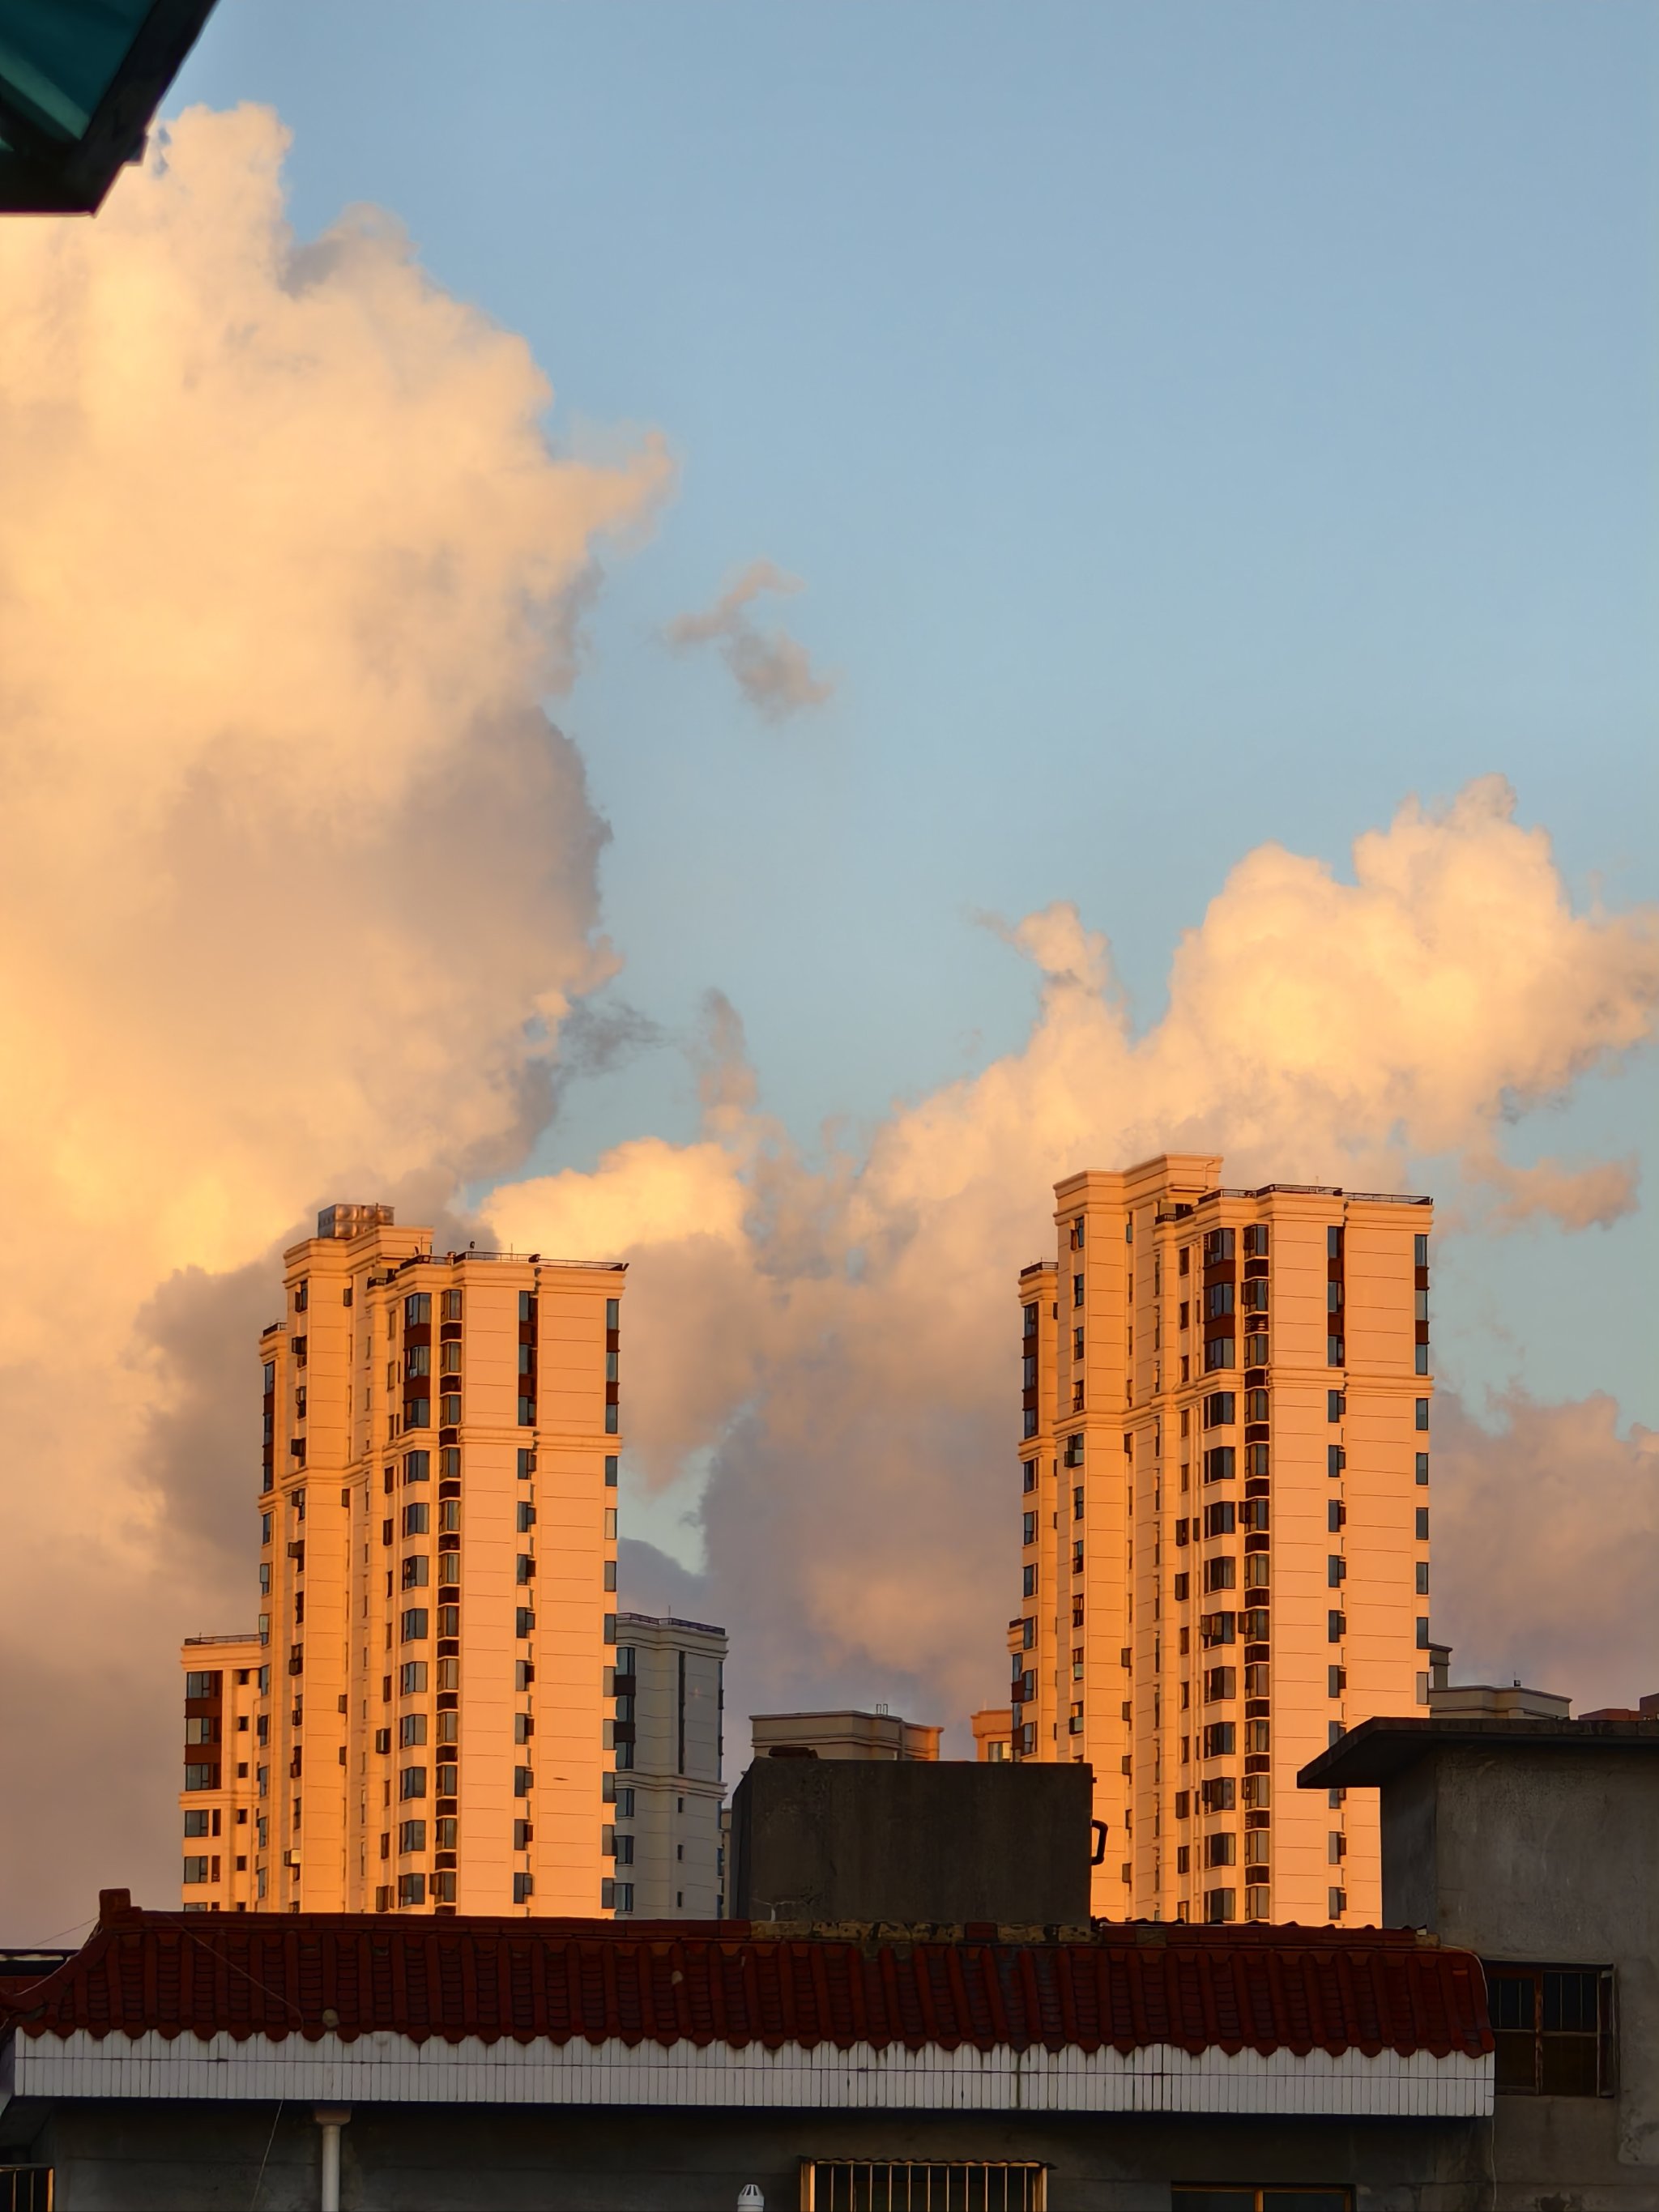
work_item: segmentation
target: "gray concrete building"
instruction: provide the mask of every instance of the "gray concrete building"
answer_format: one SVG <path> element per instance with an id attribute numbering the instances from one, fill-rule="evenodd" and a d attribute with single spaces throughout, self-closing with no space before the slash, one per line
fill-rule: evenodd
<path id="1" fill-rule="evenodd" d="M 616 1871 L 604 1899 L 621 1917 L 711 1920 L 721 1917 L 724 1870 L 722 1828 L 723 1667 L 729 1639 L 720 1627 L 668 1617 L 623 1612 L 617 1616 L 615 1676 L 616 1816 L 603 1841 Z"/>
<path id="2" fill-rule="evenodd" d="M 1383 1918 L 1480 1957 L 1494 2043 L 1494 2105 L 1486 2134 L 1490 2186 L 1481 2212 L 1651 2212 L 1659 2203 L 1659 1718 L 1608 1720 L 1432 1715 L 1429 1719 L 1370 1719 L 1303 1770 L 1304 1786 L 1380 1791 Z"/>

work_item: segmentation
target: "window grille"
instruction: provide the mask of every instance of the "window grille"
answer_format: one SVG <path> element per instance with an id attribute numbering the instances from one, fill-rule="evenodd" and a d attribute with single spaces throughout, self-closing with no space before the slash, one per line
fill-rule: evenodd
<path id="1" fill-rule="evenodd" d="M 0 2166 L 0 2212 L 54 2212 L 53 2169 L 45 2166 Z"/>
<path id="2" fill-rule="evenodd" d="M 1046 2168 L 1039 2163 L 803 2160 L 801 2212 L 1046 2212 Z"/>

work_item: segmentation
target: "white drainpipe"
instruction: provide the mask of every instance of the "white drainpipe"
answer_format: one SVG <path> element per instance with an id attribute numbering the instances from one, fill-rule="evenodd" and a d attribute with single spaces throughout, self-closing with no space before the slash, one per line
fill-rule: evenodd
<path id="1" fill-rule="evenodd" d="M 340 2154 L 342 2127 L 351 2120 L 350 2107 L 320 2106 L 314 2108 L 314 2118 L 320 2130 L 320 2154 L 319 2212 L 340 2212 Z"/>

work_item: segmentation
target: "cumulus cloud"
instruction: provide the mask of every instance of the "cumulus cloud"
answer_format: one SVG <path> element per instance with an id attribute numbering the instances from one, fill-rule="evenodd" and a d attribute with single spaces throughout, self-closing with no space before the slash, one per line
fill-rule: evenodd
<path id="1" fill-rule="evenodd" d="M 1634 1705 L 1639 1696 L 1659 1690 L 1659 1614 L 1652 1598 L 1659 1576 L 1659 1434 L 1636 1424 L 1621 1433 L 1615 1402 L 1604 1393 L 1564 1403 L 1540 1404 L 1517 1389 L 1498 1400 L 1483 1422 L 1451 1396 L 1437 1405 L 1431 1533 L 1436 1565 L 1431 1612 L 1437 1634 L 1454 1645 L 1453 1680 L 1523 1683 L 1572 1698 L 1577 1709 Z"/>
<path id="2" fill-rule="evenodd" d="M 1449 1156 L 1474 1177 L 1502 1181 L 1495 1132 L 1648 1036 L 1659 990 L 1659 950 L 1650 915 L 1574 914 L 1541 832 L 1518 826 L 1508 787 L 1489 778 L 1437 808 L 1413 803 L 1355 844 L 1349 881 L 1322 862 L 1269 845 L 1245 855 L 1176 952 L 1164 1018 L 1139 1037 L 1110 988 L 1109 947 L 1063 902 L 1003 932 L 1041 975 L 1037 1019 L 1019 1050 L 890 1115 L 860 1159 L 811 1168 L 741 1113 L 689 1146 L 620 1147 L 595 1170 L 501 1187 L 485 1213 L 509 1242 L 549 1249 L 557 1226 L 635 1259 L 629 1315 L 629 1432 L 644 1479 L 666 1482 L 692 1452 L 708 1455 L 706 1607 L 739 1632 L 732 1687 L 735 1711 L 840 1694 L 909 1701 L 921 1718 L 955 1720 L 1001 1688 L 999 1626 L 1016 1603 L 1010 1517 L 1015 1270 L 1051 1247 L 1052 1182 L 1078 1167 L 1122 1164 L 1165 1148 L 1224 1152 L 1228 1178 L 1409 1188 L 1415 1158 Z M 1530 1200 L 1570 1221 L 1583 1217 L 1583 1178 L 1555 1187 L 1534 1176 Z M 698 1383 L 659 1393 L 658 1370 Z"/>
<path id="3" fill-rule="evenodd" d="M 747 702 L 768 720 L 778 724 L 804 708 L 823 703 L 834 694 L 834 678 L 814 672 L 806 650 L 782 628 L 761 629 L 748 611 L 762 593 L 794 594 L 803 588 L 801 582 L 764 559 L 750 564 L 712 606 L 702 613 L 683 615 L 666 624 L 664 634 L 669 642 L 681 650 L 714 642 Z"/>
<path id="4" fill-rule="evenodd" d="M 0 225 L 0 755 L 5 765 L 0 1010 L 8 1043 L 0 1131 L 15 1265 L 0 1287 L 8 1427 L 9 1598 L 0 1621 L 0 1743 L 12 1784 L 0 1796 L 0 1852 L 21 1936 L 79 1917 L 100 1876 L 171 1887 L 177 1742 L 171 1646 L 178 1633 L 242 1618 L 256 1458 L 246 1328 L 270 1297 L 272 1255 L 326 1199 L 409 1192 L 426 1212 L 466 1178 L 514 1166 L 550 1109 L 558 1025 L 616 963 L 595 929 L 599 822 L 575 753 L 538 705 L 566 680 L 597 543 L 640 529 L 669 481 L 658 444 L 592 460 L 549 444 L 550 389 L 523 343 L 434 285 L 385 216 L 358 210 L 318 241 L 296 243 L 283 216 L 283 131 L 267 111 L 185 114 L 140 170 L 125 173 L 97 222 Z M 244 1413 L 227 1418 L 210 1383 L 226 1361 Z M 243 1551 L 227 1584 L 221 1547 L 240 1516 Z M 139 1808 L 153 1855 L 135 1863 L 126 1830 Z"/>

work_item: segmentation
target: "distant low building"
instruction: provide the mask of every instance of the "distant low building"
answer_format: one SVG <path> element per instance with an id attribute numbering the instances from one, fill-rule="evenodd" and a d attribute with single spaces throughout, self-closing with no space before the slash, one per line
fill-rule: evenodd
<path id="1" fill-rule="evenodd" d="M 1571 1717 L 1571 1698 L 1525 1687 L 1516 1681 L 1510 1686 L 1452 1685 L 1449 1680 L 1451 1646 L 1435 1644 L 1429 1647 L 1431 1664 L 1430 1709 L 1432 1716 L 1451 1719 L 1565 1719 Z M 1620 1717 L 1624 1715 L 1602 1714 L 1595 1717 Z"/>
<path id="2" fill-rule="evenodd" d="M 975 1759 L 978 1763 L 995 1763 L 1010 1759 L 1012 1725 L 1012 1709 L 1006 1707 L 981 1709 L 971 1715 L 970 1721 L 975 1744 Z"/>
<path id="3" fill-rule="evenodd" d="M 872 1712 L 848 1710 L 750 1716 L 755 1758 L 805 1753 L 828 1759 L 938 1759 L 940 1727 L 912 1723 L 879 1709 Z"/>

